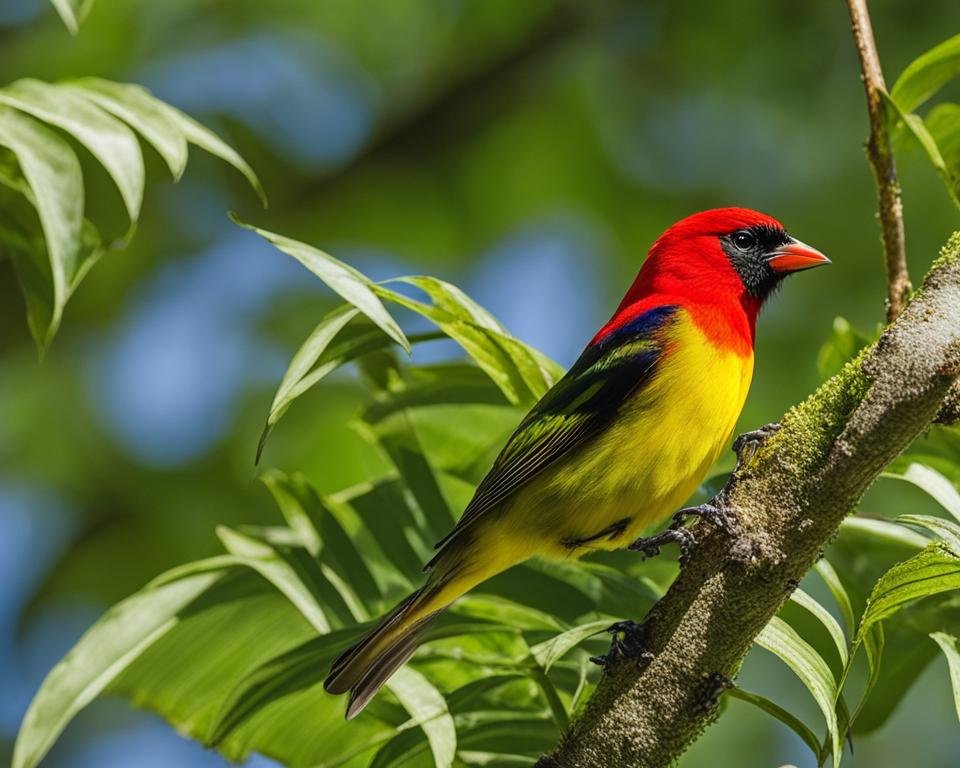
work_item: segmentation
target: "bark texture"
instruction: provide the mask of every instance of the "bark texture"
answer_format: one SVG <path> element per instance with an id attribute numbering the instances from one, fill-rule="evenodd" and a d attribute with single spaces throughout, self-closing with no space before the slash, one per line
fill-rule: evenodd
<path id="1" fill-rule="evenodd" d="M 733 475 L 723 493 L 737 513 L 737 530 L 732 536 L 700 524 L 697 531 L 700 543 L 666 595 L 648 614 L 650 662 L 641 668 L 634 662 L 621 660 L 607 667 L 597 689 L 551 756 L 541 759 L 541 765 L 562 768 L 633 767 L 652 768 L 671 765 L 714 718 L 725 678 L 733 677 L 752 641 L 780 607 L 876 476 L 934 420 L 960 373 L 960 236 L 957 232 L 943 250 L 919 292 L 881 338 L 782 419 L 782 429 Z"/>
<path id="2" fill-rule="evenodd" d="M 866 0 L 847 0 L 854 38 L 860 62 L 866 98 L 870 130 L 866 146 L 867 158 L 874 176 L 878 192 L 878 209 L 881 227 L 881 239 L 884 250 L 888 292 L 887 301 L 887 321 L 892 323 L 904 308 L 912 288 L 909 277 L 906 257 L 902 198 L 893 154 L 889 138 L 884 95 L 886 88 L 874 37 Z"/>

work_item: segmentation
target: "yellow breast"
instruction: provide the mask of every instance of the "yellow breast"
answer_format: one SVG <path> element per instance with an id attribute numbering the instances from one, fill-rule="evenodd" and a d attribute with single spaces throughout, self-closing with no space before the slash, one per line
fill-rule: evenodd
<path id="1" fill-rule="evenodd" d="M 537 499 L 528 498 L 542 525 L 545 517 L 569 524 L 586 535 L 628 517 L 631 521 L 626 535 L 608 543 L 609 547 L 622 547 L 628 535 L 637 535 L 642 529 L 676 511 L 701 482 L 730 439 L 747 396 L 753 369 L 753 355 L 744 357 L 714 346 L 682 310 L 670 329 L 670 343 L 652 381 L 626 404 L 617 422 L 600 437 L 569 457 L 536 492 Z"/>

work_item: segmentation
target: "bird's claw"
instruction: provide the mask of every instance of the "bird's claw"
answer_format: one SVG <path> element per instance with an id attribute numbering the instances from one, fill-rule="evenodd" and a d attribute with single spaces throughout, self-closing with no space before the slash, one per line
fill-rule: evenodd
<path id="1" fill-rule="evenodd" d="M 652 654 L 647 650 L 648 632 L 646 625 L 629 620 L 613 623 L 607 630 L 611 635 L 611 647 L 607 654 L 599 656 L 590 657 L 590 661 L 600 666 L 607 667 L 617 658 L 635 660 L 638 666 L 649 662 L 652 658 Z"/>
<path id="2" fill-rule="evenodd" d="M 672 527 L 677 527 L 683 524 L 686 517 L 694 516 L 711 524 L 728 535 L 735 535 L 736 519 L 732 509 L 725 504 L 722 494 L 709 502 L 679 510 L 674 516 L 674 523 Z"/>
<path id="3" fill-rule="evenodd" d="M 675 542 L 680 546 L 680 563 L 684 564 L 696 543 L 696 539 L 693 533 L 682 525 L 682 518 L 679 522 L 675 521 L 670 527 L 659 533 L 649 537 L 640 537 L 627 546 L 629 550 L 641 552 L 647 558 L 652 558 L 658 556 L 663 545 Z"/>
<path id="4" fill-rule="evenodd" d="M 736 686 L 731 678 L 719 672 L 715 672 L 706 676 L 694 706 L 696 713 L 700 716 L 707 716 L 715 711 L 719 703 L 720 696 L 726 691 Z"/>
<path id="5" fill-rule="evenodd" d="M 762 444 L 779 430 L 781 425 L 775 422 L 763 426 L 757 429 L 743 433 L 734 440 L 733 449 L 737 456 L 737 470 L 746 465 L 751 461 Z"/>

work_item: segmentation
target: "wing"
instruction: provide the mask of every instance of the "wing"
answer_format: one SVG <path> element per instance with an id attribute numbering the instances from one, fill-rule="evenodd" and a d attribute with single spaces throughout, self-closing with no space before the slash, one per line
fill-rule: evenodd
<path id="1" fill-rule="evenodd" d="M 454 529 L 435 546 L 442 548 L 489 511 L 494 509 L 528 482 L 568 453 L 604 430 L 614 419 L 624 403 L 651 380 L 665 349 L 664 328 L 676 315 L 678 306 L 670 305 L 651 309 L 610 332 L 588 347 L 568 372 L 537 403 L 512 435 L 479 486 Z"/>

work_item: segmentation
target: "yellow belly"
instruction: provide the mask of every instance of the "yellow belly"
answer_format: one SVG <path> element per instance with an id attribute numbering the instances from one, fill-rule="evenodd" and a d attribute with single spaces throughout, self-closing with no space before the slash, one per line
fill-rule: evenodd
<path id="1" fill-rule="evenodd" d="M 614 425 L 533 480 L 499 510 L 478 523 L 464 550 L 450 551 L 449 562 L 433 571 L 439 577 L 453 576 L 436 598 L 437 604 L 446 604 L 480 582 L 534 555 L 558 558 L 578 557 L 591 549 L 620 549 L 638 536 L 643 529 L 677 511 L 697 487 L 729 441 L 746 398 L 752 374 L 753 359 L 715 348 L 683 312 L 671 327 L 672 343 L 659 363 L 655 379 L 627 403 Z M 569 540 L 588 538 L 624 519 L 629 521 L 617 537 L 601 537 L 582 547 L 569 547 Z"/>
<path id="2" fill-rule="evenodd" d="M 627 403 L 616 424 L 561 462 L 544 477 L 519 493 L 504 517 L 517 517 L 513 525 L 534 536 L 537 530 L 556 543 L 543 553 L 568 558 L 572 552 L 559 542 L 564 538 L 586 538 L 623 519 L 631 520 L 623 535 L 590 543 L 595 548 L 621 548 L 645 528 L 673 513 L 689 498 L 728 443 L 745 402 L 752 375 L 753 355 L 745 358 L 713 346 L 685 314 L 681 314 L 671 333 L 675 341 L 664 357 L 651 384 Z"/>

